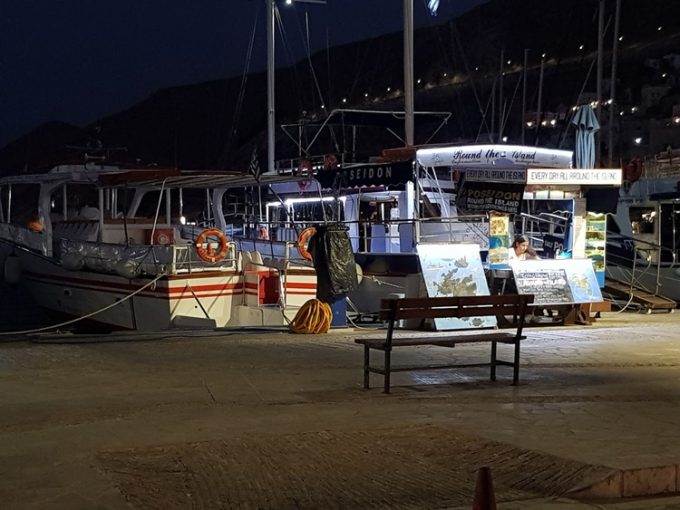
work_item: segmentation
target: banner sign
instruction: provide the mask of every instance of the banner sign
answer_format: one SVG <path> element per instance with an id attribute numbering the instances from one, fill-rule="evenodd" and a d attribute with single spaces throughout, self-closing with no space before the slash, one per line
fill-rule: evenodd
<path id="1" fill-rule="evenodd" d="M 461 189 L 459 190 L 456 202 L 457 208 L 468 213 L 488 213 L 492 211 L 502 212 L 508 214 L 518 214 L 520 211 L 524 189 L 524 184 L 517 184 L 469 181 L 465 180 Z"/>
<path id="2" fill-rule="evenodd" d="M 426 167 L 449 166 L 484 166 L 511 167 L 515 166 L 523 167 L 568 168 L 572 166 L 573 151 L 549 149 L 526 146 L 502 145 L 473 145 L 469 146 L 456 146 L 422 149 L 417 150 L 416 157 L 419 164 Z"/>
<path id="3" fill-rule="evenodd" d="M 497 182 L 512 182 L 525 184 L 527 176 L 527 170 L 523 168 L 515 169 L 490 167 L 488 168 L 467 168 L 464 170 L 465 180 L 470 181 Z"/>
<path id="4" fill-rule="evenodd" d="M 356 187 L 383 186 L 403 184 L 413 178 L 413 165 L 411 161 L 358 165 L 332 169 L 320 169 L 316 175 L 316 178 L 323 188 L 332 189 L 338 189 Z"/>
<path id="5" fill-rule="evenodd" d="M 620 186 L 622 181 L 622 170 L 617 168 L 611 169 L 553 169 L 533 168 L 528 170 L 526 183 L 529 185 L 581 185 Z"/>

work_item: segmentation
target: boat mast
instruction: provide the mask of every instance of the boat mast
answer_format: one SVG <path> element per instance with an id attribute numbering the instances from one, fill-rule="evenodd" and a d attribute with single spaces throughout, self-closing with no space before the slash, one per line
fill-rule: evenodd
<path id="1" fill-rule="evenodd" d="M 620 24 L 620 20 L 621 0 L 616 0 L 615 15 L 615 21 L 613 41 L 610 86 L 609 122 L 608 131 L 608 164 L 609 168 L 613 168 L 613 154 L 614 152 L 613 141 L 614 111 L 615 111 L 616 99 L 615 89 L 616 81 L 617 63 L 618 43 Z"/>
<path id="2" fill-rule="evenodd" d="M 414 49 L 413 26 L 413 0 L 404 0 L 403 4 L 404 14 L 404 82 L 405 118 L 405 140 L 407 148 L 414 146 L 414 86 L 413 57 Z"/>
<path id="3" fill-rule="evenodd" d="M 268 112 L 267 119 L 267 166 L 266 171 L 273 172 L 275 163 L 275 138 L 274 134 L 275 128 L 275 87 L 274 81 L 275 59 L 275 4 L 274 0 L 267 0 L 267 14 L 266 18 L 267 28 L 267 105 Z"/>

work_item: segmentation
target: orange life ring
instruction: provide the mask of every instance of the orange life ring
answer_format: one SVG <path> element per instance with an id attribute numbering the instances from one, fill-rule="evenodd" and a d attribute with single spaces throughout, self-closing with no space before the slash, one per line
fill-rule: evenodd
<path id="1" fill-rule="evenodd" d="M 312 256 L 307 247 L 308 242 L 310 237 L 316 233 L 315 227 L 309 227 L 302 231 L 299 236 L 297 242 L 297 248 L 300 255 L 305 259 L 312 262 Z"/>
<path id="2" fill-rule="evenodd" d="M 641 159 L 637 158 L 632 160 L 626 165 L 625 172 L 625 180 L 632 184 L 633 183 L 640 179 L 643 173 L 643 164 Z"/>
<path id="3" fill-rule="evenodd" d="M 225 233 L 219 229 L 204 229 L 196 238 L 195 244 L 198 256 L 204 261 L 213 263 L 224 259 L 228 252 L 228 239 Z M 213 253 L 212 243 L 206 242 L 209 237 L 216 237 L 219 244 L 217 252 Z"/>
<path id="4" fill-rule="evenodd" d="M 298 171 L 297 175 L 305 178 L 312 177 L 313 173 L 313 168 L 311 160 L 301 160 L 299 164 Z M 299 180 L 298 183 L 299 188 L 303 191 L 307 189 L 310 185 L 310 181 L 305 179 L 306 180 Z"/>
<path id="5" fill-rule="evenodd" d="M 337 168 L 338 164 L 338 160 L 334 154 L 329 154 L 324 157 L 323 165 L 323 169 L 325 170 L 329 170 Z"/>

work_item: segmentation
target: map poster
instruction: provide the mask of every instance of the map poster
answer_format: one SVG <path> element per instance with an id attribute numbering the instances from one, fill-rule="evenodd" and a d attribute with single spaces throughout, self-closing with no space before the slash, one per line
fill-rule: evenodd
<path id="1" fill-rule="evenodd" d="M 554 305 L 599 302 L 603 300 L 598 282 L 591 261 L 587 259 L 540 259 L 542 260 L 510 261 L 519 294 L 534 294 L 534 305 Z"/>
<path id="2" fill-rule="evenodd" d="M 418 244 L 417 250 L 428 297 L 441 297 L 490 295 L 480 256 L 480 249 L 478 244 L 445 244 Z M 496 323 L 496 317 L 471 317 L 467 318 L 435 318 L 435 326 L 437 330 L 444 330 L 495 327 Z"/>

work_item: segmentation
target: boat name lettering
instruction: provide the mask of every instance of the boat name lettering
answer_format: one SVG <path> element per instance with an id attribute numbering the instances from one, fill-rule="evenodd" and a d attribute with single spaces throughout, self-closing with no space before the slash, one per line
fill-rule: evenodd
<path id="1" fill-rule="evenodd" d="M 452 156 L 452 162 L 469 161 L 480 161 L 482 157 L 482 153 L 480 149 L 479 151 L 455 151 Z"/>
<path id="2" fill-rule="evenodd" d="M 347 177 L 350 182 L 355 180 L 378 179 L 388 179 L 392 177 L 392 166 L 378 166 L 376 167 L 364 167 L 353 169 L 349 169 L 347 173 Z"/>

